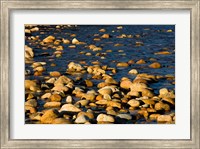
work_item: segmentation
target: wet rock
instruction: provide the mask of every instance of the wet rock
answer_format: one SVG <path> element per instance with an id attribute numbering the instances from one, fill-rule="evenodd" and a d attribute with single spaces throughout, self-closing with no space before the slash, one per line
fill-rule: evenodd
<path id="1" fill-rule="evenodd" d="M 158 69 L 156 68 L 161 68 L 161 64 L 157 62 L 155 62 L 149 65 L 150 68 Z"/>
<path id="2" fill-rule="evenodd" d="M 118 64 L 117 62 L 117 67 L 128 67 L 130 65 L 128 63 L 124 62 L 119 62 Z"/>
<path id="3" fill-rule="evenodd" d="M 64 104 L 59 111 L 60 112 L 66 112 L 64 111 L 69 112 L 80 112 L 81 110 L 73 105 L 71 104 Z"/>
<path id="4" fill-rule="evenodd" d="M 148 87 L 146 84 L 142 83 L 134 83 L 136 82 L 132 83 L 131 87 L 130 85 L 131 91 L 134 91 L 145 92 L 145 89 L 149 88 Z"/>
<path id="5" fill-rule="evenodd" d="M 96 100 L 102 100 L 103 98 L 103 96 L 99 94 L 99 95 L 96 96 Z"/>
<path id="6" fill-rule="evenodd" d="M 130 80 L 123 80 L 122 82 L 121 80 L 120 86 L 121 88 L 126 89 L 130 89 L 133 84 Z"/>
<path id="7" fill-rule="evenodd" d="M 141 59 L 137 61 L 136 64 L 145 64 L 146 62 L 142 59 Z"/>
<path id="8" fill-rule="evenodd" d="M 108 34 L 104 34 L 100 37 L 103 38 L 110 38 L 110 35 Z"/>
<path id="9" fill-rule="evenodd" d="M 47 102 L 44 104 L 44 108 L 57 108 L 61 106 L 61 103 L 59 102 Z"/>
<path id="10" fill-rule="evenodd" d="M 50 96 L 50 100 L 53 102 L 60 102 L 61 100 L 61 96 L 58 94 L 54 94 Z"/>
<path id="11" fill-rule="evenodd" d="M 99 114 L 97 117 L 97 122 L 109 122 L 113 123 L 114 122 L 114 118 L 112 116 L 104 114 Z"/>
<path id="12" fill-rule="evenodd" d="M 142 99 L 142 101 L 146 104 L 151 105 L 155 105 L 155 101 L 150 99 Z"/>
<path id="13" fill-rule="evenodd" d="M 131 74 L 138 74 L 138 71 L 135 69 L 130 70 L 128 73 Z"/>
<path id="14" fill-rule="evenodd" d="M 41 123 L 46 124 L 52 124 L 54 120 L 58 117 L 57 114 L 55 114 L 53 109 L 52 109 L 45 111 L 46 112 L 42 115 L 41 119 Z"/>
<path id="15" fill-rule="evenodd" d="M 168 123 L 172 122 L 172 117 L 169 115 L 161 115 L 157 117 L 157 122 L 160 123 Z"/>
<path id="16" fill-rule="evenodd" d="M 72 44 L 79 44 L 79 40 L 78 40 L 75 38 L 72 39 Z"/>
<path id="17" fill-rule="evenodd" d="M 163 51 L 154 53 L 156 55 L 165 55 L 172 54 L 170 52 L 166 51 Z"/>
<path id="18" fill-rule="evenodd" d="M 37 27 L 32 28 L 30 30 L 31 32 L 35 32 L 39 31 L 39 28 Z"/>
<path id="19" fill-rule="evenodd" d="M 40 97 L 42 98 L 40 99 L 49 99 L 51 95 L 51 93 L 46 93 Z"/>
<path id="20" fill-rule="evenodd" d="M 66 92 L 70 89 L 68 87 L 61 85 L 57 85 L 51 89 L 53 91 L 62 92 Z"/>
<path id="21" fill-rule="evenodd" d="M 51 43 L 54 42 L 55 38 L 54 36 L 50 36 L 46 37 L 44 40 L 43 38 L 43 42 L 47 43 Z"/>
<path id="22" fill-rule="evenodd" d="M 61 76 L 60 72 L 56 71 L 52 71 L 54 72 L 50 72 L 50 76 L 53 77 L 57 77 Z"/>
<path id="23" fill-rule="evenodd" d="M 128 104 L 132 107 L 139 107 L 140 106 L 140 102 L 134 99 L 132 99 L 128 101 Z"/>
<path id="24" fill-rule="evenodd" d="M 106 30 L 104 29 L 100 29 L 99 32 L 106 32 Z"/>
<path id="25" fill-rule="evenodd" d="M 57 118 L 53 120 L 52 123 L 53 124 L 71 124 L 73 123 L 69 120 L 64 118 Z"/>
<path id="26" fill-rule="evenodd" d="M 129 114 L 120 114 L 116 115 L 116 116 L 122 119 L 131 120 L 132 118 L 133 117 Z"/>
<path id="27" fill-rule="evenodd" d="M 117 111 L 116 113 L 112 108 L 111 110 L 107 110 L 107 114 L 109 115 L 116 116 L 117 115 Z"/>
<path id="28" fill-rule="evenodd" d="M 70 62 L 68 65 L 68 69 L 71 71 L 80 71 L 84 69 L 81 65 L 73 62 Z"/>

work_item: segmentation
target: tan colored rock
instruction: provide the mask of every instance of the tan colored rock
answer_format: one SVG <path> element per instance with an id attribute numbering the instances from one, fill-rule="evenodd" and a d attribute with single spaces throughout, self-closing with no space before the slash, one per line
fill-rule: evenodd
<path id="1" fill-rule="evenodd" d="M 142 59 L 141 59 L 137 61 L 136 64 L 145 64 L 146 62 Z"/>
<path id="2" fill-rule="evenodd" d="M 105 81 L 105 83 L 117 85 L 119 83 L 117 81 L 112 78 L 107 78 Z"/>
<path id="3" fill-rule="evenodd" d="M 146 89 L 142 89 L 141 92 L 142 92 L 142 96 L 153 97 L 154 95 L 154 93 L 150 90 Z"/>
<path id="4" fill-rule="evenodd" d="M 161 115 L 157 117 L 157 122 L 160 123 L 168 123 L 172 122 L 172 117 L 169 115 Z"/>
<path id="5" fill-rule="evenodd" d="M 115 121 L 113 117 L 105 114 L 99 114 L 97 117 L 97 121 L 100 122 L 109 122 L 113 123 Z"/>
<path id="6" fill-rule="evenodd" d="M 41 123 L 44 124 L 52 124 L 54 120 L 58 117 L 57 114 L 54 113 L 53 109 L 52 109 L 45 111 L 46 112 L 42 115 L 41 119 Z"/>
<path id="7" fill-rule="evenodd" d="M 72 39 L 72 44 L 78 44 L 79 42 L 80 41 L 75 38 Z"/>
<path id="8" fill-rule="evenodd" d="M 150 120 L 157 120 L 158 116 L 160 116 L 160 114 L 151 114 L 149 117 Z"/>
<path id="9" fill-rule="evenodd" d="M 132 107 L 139 107 L 140 106 L 140 102 L 134 99 L 132 99 L 128 101 L 128 104 Z"/>
<path id="10" fill-rule="evenodd" d="M 161 64 L 157 62 L 155 62 L 149 65 L 150 68 L 158 69 L 156 68 L 161 68 Z"/>
<path id="11" fill-rule="evenodd" d="M 68 69 L 71 71 L 80 71 L 84 69 L 81 65 L 73 62 L 70 62 L 68 65 Z"/>
<path id="12" fill-rule="evenodd" d="M 50 76 L 53 77 L 57 77 L 61 76 L 60 72 L 56 71 L 52 71 L 54 72 L 50 72 Z"/>
<path id="13" fill-rule="evenodd" d="M 63 46 L 59 46 L 55 49 L 58 51 L 60 51 L 64 50 Z"/>
<path id="14" fill-rule="evenodd" d="M 126 89 L 130 89 L 133 84 L 130 80 L 123 80 L 122 82 L 121 80 L 120 86 L 121 88 Z"/>
<path id="15" fill-rule="evenodd" d="M 103 99 L 101 100 L 100 100 L 96 102 L 95 103 L 99 105 L 107 105 L 108 101 L 108 100 Z"/>
<path id="16" fill-rule="evenodd" d="M 154 53 L 156 55 L 167 55 L 172 54 L 170 52 L 166 51 L 162 51 Z"/>
<path id="17" fill-rule="evenodd" d="M 73 100 L 72 96 L 67 96 L 66 101 L 66 103 L 70 103 L 70 105 L 73 101 Z"/>
<path id="18" fill-rule="evenodd" d="M 25 80 L 25 89 L 30 89 L 31 85 L 33 87 L 36 87 L 37 86 L 36 81 L 32 80 Z"/>
<path id="19" fill-rule="evenodd" d="M 105 95 L 106 94 L 111 95 L 112 93 L 112 89 L 111 88 L 106 86 L 107 87 L 104 87 L 98 90 L 98 91 L 101 95 Z"/>
<path id="20" fill-rule="evenodd" d="M 121 109 L 121 103 L 120 103 L 113 101 L 108 101 L 107 104 L 107 106 L 116 107 L 120 109 Z M 101 101 L 101 100 L 100 99 L 100 101 Z"/>
<path id="21" fill-rule="evenodd" d="M 67 87 L 62 85 L 58 85 L 56 86 L 51 89 L 53 91 L 62 92 L 66 92 L 70 89 Z"/>
<path id="22" fill-rule="evenodd" d="M 47 102 L 44 104 L 44 108 L 57 108 L 61 106 L 61 102 Z"/>
<path id="23" fill-rule="evenodd" d="M 43 38 L 43 42 L 47 43 L 51 43 L 54 42 L 55 38 L 54 36 L 50 36 L 46 37 L 44 40 Z"/>
<path id="24" fill-rule="evenodd" d="M 31 48 L 26 45 L 24 46 L 25 52 L 25 59 L 28 60 L 29 60 L 34 57 L 34 53 L 32 48 Z"/>
<path id="25" fill-rule="evenodd" d="M 64 104 L 59 111 L 60 112 L 66 112 L 64 111 L 71 112 L 80 112 L 81 110 L 73 105 L 71 104 Z"/>
<path id="26" fill-rule="evenodd" d="M 96 96 L 95 95 L 94 93 L 85 93 L 87 94 L 83 94 L 82 98 L 85 98 L 87 100 L 94 101 Z"/>
<path id="27" fill-rule="evenodd" d="M 93 82 L 92 81 L 87 79 L 86 81 L 85 79 L 85 82 L 87 87 L 92 87 L 93 86 Z"/>
<path id="28" fill-rule="evenodd" d="M 108 34 L 104 34 L 100 37 L 103 38 L 110 38 L 110 35 Z"/>
<path id="29" fill-rule="evenodd" d="M 138 71 L 136 69 L 132 69 L 127 73 L 132 74 L 138 74 Z"/>
<path id="30" fill-rule="evenodd" d="M 40 97 L 42 98 L 40 99 L 49 99 L 51 95 L 51 93 L 46 93 Z"/>
<path id="31" fill-rule="evenodd" d="M 117 62 L 117 67 L 128 67 L 130 65 L 128 63 L 124 62 L 119 62 L 118 64 Z"/>
<path id="32" fill-rule="evenodd" d="M 50 96 L 50 100 L 53 102 L 60 102 L 61 100 L 61 96 L 58 94 L 54 94 Z"/>
<path id="33" fill-rule="evenodd" d="M 70 44 L 70 40 L 66 39 L 63 38 L 62 41 L 64 44 Z"/>

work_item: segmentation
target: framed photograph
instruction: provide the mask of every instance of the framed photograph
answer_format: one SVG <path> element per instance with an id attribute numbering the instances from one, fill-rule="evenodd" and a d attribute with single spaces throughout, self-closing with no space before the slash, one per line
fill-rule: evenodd
<path id="1" fill-rule="evenodd" d="M 200 23 L 199 0 L 193 1 L 76 1 L 23 1 L 18 0 L 14 1 L 1 1 L 1 107 L 1 148 L 196 148 L 200 148 L 199 137 L 200 132 L 199 99 L 200 94 L 199 79 L 200 48 L 199 27 Z"/>

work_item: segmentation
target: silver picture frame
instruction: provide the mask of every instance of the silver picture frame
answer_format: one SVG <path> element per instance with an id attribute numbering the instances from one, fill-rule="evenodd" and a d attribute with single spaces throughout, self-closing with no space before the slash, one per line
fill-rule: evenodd
<path id="1" fill-rule="evenodd" d="M 192 148 L 196 149 L 200 148 L 200 137 L 199 139 L 200 131 L 200 117 L 199 112 L 200 107 L 199 103 L 200 97 L 200 31 L 200 0 L 171 0 L 167 1 L 163 0 L 156 0 L 158 1 L 151 0 L 145 1 L 119 0 L 115 1 L 111 0 L 92 0 L 88 1 L 86 0 L 82 1 L 72 0 L 58 0 L 54 1 L 48 0 L 44 1 L 32 0 L 28 1 L 16 0 L 1 0 L 1 52 L 0 56 L 1 66 L 0 72 L 1 86 L 0 90 L 1 96 L 0 102 L 1 108 L 0 124 L 1 140 L 1 149 L 12 148 L 74 148 Z M 24 10 L 29 10 L 34 9 L 43 10 L 41 9 L 49 10 L 78 9 L 76 10 L 84 9 L 88 9 L 92 10 L 99 9 L 107 10 L 111 9 L 120 10 L 124 9 L 151 10 L 190 10 L 191 22 L 190 34 L 191 36 L 190 50 L 191 56 L 190 67 L 191 65 L 190 76 L 191 76 L 190 81 L 191 86 L 190 91 L 190 103 L 191 111 L 190 116 L 191 118 L 190 123 L 191 127 L 190 131 L 191 135 L 191 138 L 187 140 L 140 140 L 93 140 L 42 140 L 39 139 L 35 140 L 16 140 L 10 138 L 10 115 L 9 117 L 10 105 L 10 87 L 12 83 L 9 78 L 11 74 L 10 73 L 10 55 L 12 54 L 10 50 L 10 14 L 13 9 Z"/>

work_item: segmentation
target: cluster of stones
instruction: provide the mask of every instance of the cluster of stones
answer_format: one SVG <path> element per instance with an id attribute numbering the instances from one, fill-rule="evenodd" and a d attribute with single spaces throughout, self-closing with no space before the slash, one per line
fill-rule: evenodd
<path id="1" fill-rule="evenodd" d="M 175 123 L 175 114 L 169 111 L 175 108 L 175 95 L 173 91 L 170 91 L 166 88 L 160 89 L 159 94 L 155 95 L 153 89 L 149 87 L 149 84 L 155 82 L 162 77 L 143 73 L 139 73 L 136 69 L 130 69 L 129 74 L 136 75 L 135 79 L 132 80 L 127 77 L 122 77 L 120 81 L 116 81 L 113 76 L 113 75 L 117 73 L 117 68 L 113 68 L 106 65 L 102 66 L 98 61 L 89 66 L 74 62 L 67 63 L 66 73 L 62 75 L 59 71 L 48 72 L 49 76 L 44 77 L 44 82 L 42 83 L 37 80 L 25 80 L 26 99 L 25 104 L 25 111 L 28 118 L 36 123 L 49 124 L 113 124 L 111 123 L 120 124 L 137 123 L 140 119 L 146 122 L 165 123 Z M 80 42 L 77 38 L 73 38 L 71 41 L 67 39 L 58 40 L 53 36 L 49 36 L 40 41 L 40 36 L 29 36 L 28 38 L 43 46 L 43 49 L 50 47 L 55 49 L 54 55 L 57 57 L 62 56 L 64 49 L 61 44 L 68 44 L 70 48 L 74 48 L 78 45 L 83 45 L 90 50 L 97 52 L 102 51 L 102 48 L 95 45 L 87 45 L 83 42 Z M 25 44 L 25 62 L 31 65 L 35 76 L 42 76 L 42 73 L 46 71 L 45 66 L 47 62 L 34 62 L 34 50 Z M 120 62 L 116 64 L 116 67 L 128 67 L 135 61 L 131 60 L 127 62 Z M 39 31 L 39 28 L 34 26 L 27 26 L 31 29 L 26 29 L 25 33 L 30 34 Z M 91 79 L 85 79 L 82 84 L 79 83 L 83 74 L 91 74 Z M 154 62 L 148 66 L 156 69 L 162 67 L 160 63 Z M 95 41 L 112 37 L 108 34 L 104 34 L 99 38 L 94 38 Z M 121 35 L 116 38 L 132 38 L 132 35 Z M 80 77 L 73 79 L 67 75 L 80 74 Z M 142 59 L 135 62 L 138 64 L 142 64 L 147 63 Z M 143 42 L 137 42 L 135 46 L 142 46 Z M 102 80 L 100 83 L 96 84 L 92 80 Z M 39 105 L 37 100 L 42 100 L 43 104 Z M 165 52 L 158 52 L 157 54 L 170 54 Z M 107 54 L 99 54 L 97 53 L 96 56 L 104 56 Z M 92 54 L 88 53 L 79 53 L 89 56 Z M 98 31 L 101 32 L 106 32 L 105 28 Z M 40 112 L 37 111 L 42 106 L 43 110 Z M 116 29 L 122 29 L 121 25 Z M 63 26 L 56 26 L 56 28 L 60 28 Z M 30 72 L 26 71 L 27 76 Z M 107 52 L 113 52 L 111 50 Z"/>

